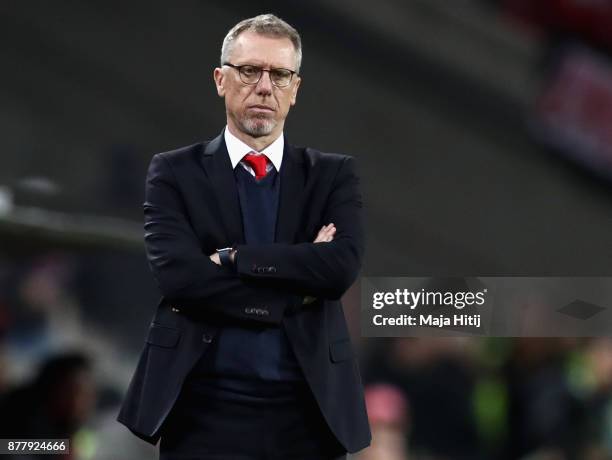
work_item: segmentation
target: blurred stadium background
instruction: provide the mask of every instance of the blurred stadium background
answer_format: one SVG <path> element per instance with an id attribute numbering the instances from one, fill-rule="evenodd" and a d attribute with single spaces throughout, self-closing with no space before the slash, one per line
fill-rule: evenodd
<path id="1" fill-rule="evenodd" d="M 607 0 L 484 0 L 272 1 L 90 2 L 28 0 L 0 5 L 0 29 L 3 70 L 0 74 L 0 392 L 0 436 L 71 437 L 74 459 L 155 459 L 155 450 L 134 437 L 114 420 L 159 296 L 147 267 L 142 242 L 142 202 L 146 169 L 152 154 L 216 136 L 224 125 L 223 103 L 214 90 L 212 75 L 226 31 L 240 19 L 271 11 L 296 26 L 304 41 L 303 85 L 285 131 L 289 142 L 357 156 L 366 204 L 368 239 L 365 276 L 480 276 L 485 275 L 612 276 L 612 218 L 612 4 Z M 345 309 L 359 352 L 375 442 L 355 458 L 380 460 L 507 459 L 612 459 L 612 341 L 606 338 L 546 339 L 361 339 L 359 332 L 359 293 L 357 285 L 346 295 Z"/>

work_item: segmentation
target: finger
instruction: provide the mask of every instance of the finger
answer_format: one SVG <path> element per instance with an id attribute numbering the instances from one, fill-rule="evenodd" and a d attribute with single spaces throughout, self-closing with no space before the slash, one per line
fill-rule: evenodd
<path id="1" fill-rule="evenodd" d="M 330 238 L 332 238 L 336 231 L 336 229 L 333 223 L 329 223 L 331 224 L 324 225 L 322 226 L 317 235 L 314 241 L 314 242 L 318 243 L 319 242 L 327 242 L 331 241 Z"/>
<path id="2" fill-rule="evenodd" d="M 333 234 L 333 231 L 329 229 L 326 229 L 320 232 L 321 237 L 322 236 L 325 237 L 331 234 Z"/>
<path id="3" fill-rule="evenodd" d="M 322 229 L 317 235 L 314 241 L 315 242 L 322 242 L 325 240 L 326 236 L 325 232 Z"/>

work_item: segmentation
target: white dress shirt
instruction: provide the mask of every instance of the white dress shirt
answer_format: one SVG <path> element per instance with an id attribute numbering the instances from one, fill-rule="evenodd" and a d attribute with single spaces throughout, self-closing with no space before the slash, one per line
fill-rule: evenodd
<path id="1" fill-rule="evenodd" d="M 245 155 L 251 153 L 256 155 L 265 154 L 269 160 L 266 167 L 266 172 L 270 171 L 273 166 L 279 173 L 282 161 L 284 146 L 284 137 L 283 133 L 267 147 L 260 152 L 254 150 L 242 141 L 232 134 L 226 125 L 224 132 L 225 141 L 233 169 L 239 163 L 255 177 L 255 172 L 247 163 L 242 160 Z"/>

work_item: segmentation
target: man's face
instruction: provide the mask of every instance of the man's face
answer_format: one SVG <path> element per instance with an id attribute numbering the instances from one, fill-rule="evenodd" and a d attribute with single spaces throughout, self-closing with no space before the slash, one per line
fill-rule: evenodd
<path id="1" fill-rule="evenodd" d="M 214 77 L 219 96 L 224 97 L 229 126 L 252 137 L 271 136 L 275 137 L 281 133 L 290 107 L 295 104 L 297 92 L 301 79 L 295 74 L 287 87 L 277 87 L 273 85 L 268 72 L 263 72 L 258 83 L 249 85 L 242 82 L 238 70 L 229 66 L 214 69 Z M 249 64 L 267 69 L 280 68 L 295 70 L 296 62 L 295 50 L 290 39 L 265 36 L 248 31 L 240 34 L 234 43 L 229 56 L 228 62 L 236 66 Z"/>

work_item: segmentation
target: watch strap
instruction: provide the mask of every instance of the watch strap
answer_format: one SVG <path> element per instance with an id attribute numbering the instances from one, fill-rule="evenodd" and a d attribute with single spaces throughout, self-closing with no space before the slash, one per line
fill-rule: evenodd
<path id="1" fill-rule="evenodd" d="M 232 247 L 228 247 L 226 248 L 218 249 L 217 251 L 219 255 L 219 259 L 222 266 L 233 266 L 230 255 L 233 249 Z"/>

